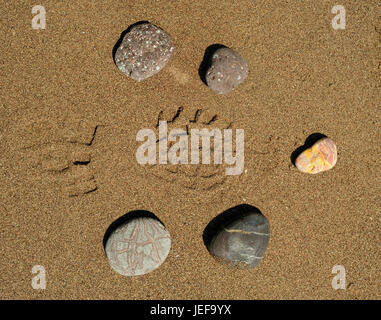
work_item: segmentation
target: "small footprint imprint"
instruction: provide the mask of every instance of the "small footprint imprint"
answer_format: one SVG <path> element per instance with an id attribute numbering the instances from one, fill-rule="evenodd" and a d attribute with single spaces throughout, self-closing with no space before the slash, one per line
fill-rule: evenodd
<path id="1" fill-rule="evenodd" d="M 47 125 L 42 121 L 35 122 L 27 128 L 28 140 L 29 144 L 19 149 L 33 151 L 32 160 L 32 167 L 38 168 L 43 172 L 55 176 L 55 181 L 57 181 L 62 185 L 64 194 L 72 197 L 90 193 L 98 189 L 95 178 L 91 168 L 91 146 L 95 138 L 98 125 L 90 121 L 78 119 L 74 120 L 68 120 L 56 125 Z M 39 141 L 41 137 L 46 137 L 42 141 L 35 144 L 32 142 Z"/>

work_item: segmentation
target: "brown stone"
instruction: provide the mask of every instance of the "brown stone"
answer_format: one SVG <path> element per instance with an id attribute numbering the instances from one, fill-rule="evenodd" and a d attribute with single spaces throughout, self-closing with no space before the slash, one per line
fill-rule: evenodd
<path id="1" fill-rule="evenodd" d="M 207 71 L 205 78 L 206 82 L 210 89 L 219 94 L 224 94 L 228 93 L 233 90 L 247 78 L 248 74 L 248 65 L 244 59 L 237 53 L 231 49 L 226 47 L 224 47 L 215 51 L 211 59 L 210 66 Z"/>

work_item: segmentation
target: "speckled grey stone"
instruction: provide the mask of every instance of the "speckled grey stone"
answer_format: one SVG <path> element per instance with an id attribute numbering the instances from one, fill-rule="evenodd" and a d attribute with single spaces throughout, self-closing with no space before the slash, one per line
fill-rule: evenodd
<path id="1" fill-rule="evenodd" d="M 210 65 L 206 73 L 205 79 L 210 89 L 219 94 L 225 94 L 230 92 L 233 90 L 247 78 L 248 74 L 248 65 L 244 58 L 236 52 L 229 48 L 224 47 L 219 49 L 215 51 L 211 59 Z"/>
<path id="2" fill-rule="evenodd" d="M 137 81 L 141 81 L 159 72 L 168 62 L 174 50 L 170 35 L 162 29 L 150 23 L 144 23 L 133 26 L 130 30 L 124 37 L 120 45 L 117 49 L 115 55 L 115 62 L 117 66 L 121 71 Z"/>
<path id="3" fill-rule="evenodd" d="M 208 248 L 209 252 L 219 260 L 229 265 L 244 268 L 253 268 L 259 264 L 265 253 L 269 238 L 269 225 L 267 219 L 261 214 L 256 212 L 244 214 L 244 216 L 226 224 L 221 226 L 221 229 L 217 231 L 214 237 L 212 238 Z"/>

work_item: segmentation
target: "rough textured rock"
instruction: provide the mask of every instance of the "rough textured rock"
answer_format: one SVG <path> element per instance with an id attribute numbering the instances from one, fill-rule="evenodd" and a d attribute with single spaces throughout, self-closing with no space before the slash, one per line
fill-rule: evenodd
<path id="1" fill-rule="evenodd" d="M 266 218 L 261 214 L 256 212 L 244 214 L 246 215 L 233 221 L 225 225 L 222 225 L 220 230 L 216 232 L 215 236 L 211 240 L 208 248 L 209 252 L 219 260 L 230 265 L 246 268 L 253 268 L 258 265 L 263 257 L 266 250 L 269 238 L 269 225 Z"/>
<path id="2" fill-rule="evenodd" d="M 117 49 L 115 55 L 115 62 L 117 66 L 121 71 L 137 81 L 141 81 L 159 72 L 168 62 L 174 50 L 170 35 L 162 29 L 150 23 L 144 23 L 133 26 L 130 30 L 124 37 L 120 45 Z"/>
<path id="3" fill-rule="evenodd" d="M 248 74 L 248 65 L 244 59 L 244 58 L 234 51 L 232 49 L 224 47 L 217 50 L 214 53 L 205 77 L 207 84 L 210 88 L 210 89 L 219 94 L 224 94 L 228 93 L 233 90 L 247 78 Z"/>
<path id="4" fill-rule="evenodd" d="M 302 152 L 295 160 L 295 164 L 298 169 L 303 172 L 314 174 L 328 170 L 334 167 L 336 163 L 337 159 L 337 148 L 335 143 L 329 138 L 326 137 L 319 140 L 311 147 Z"/>
<path id="5" fill-rule="evenodd" d="M 117 272 L 126 276 L 133 276 L 142 275 L 150 272 L 159 267 L 165 260 L 170 250 L 171 243 L 170 234 L 158 220 L 151 218 L 135 218 L 123 224 L 113 231 L 106 242 L 105 249 L 111 267 Z"/>

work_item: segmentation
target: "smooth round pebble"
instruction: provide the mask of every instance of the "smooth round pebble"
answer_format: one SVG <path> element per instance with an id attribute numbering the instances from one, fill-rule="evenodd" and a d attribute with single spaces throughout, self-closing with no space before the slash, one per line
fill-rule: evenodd
<path id="1" fill-rule="evenodd" d="M 295 162 L 296 167 L 301 171 L 306 173 L 315 174 L 326 171 L 334 167 L 337 161 L 337 149 L 336 145 L 332 139 L 326 137 L 319 140 L 311 147 L 302 152 L 296 159 Z"/>
<path id="2" fill-rule="evenodd" d="M 222 226 L 220 230 L 215 235 L 211 240 L 208 249 L 210 253 L 221 261 L 230 265 L 245 268 L 253 268 L 259 264 L 265 253 L 269 238 L 269 225 L 267 219 L 260 213 L 255 212 L 246 214 L 242 217 Z"/>
<path id="3" fill-rule="evenodd" d="M 174 50 L 170 35 L 162 29 L 150 23 L 144 23 L 133 26 L 130 30 L 124 37 L 120 45 L 117 49 L 115 55 L 115 62 L 117 66 L 121 71 L 137 81 L 141 81 L 159 72 L 168 62 Z"/>
<path id="4" fill-rule="evenodd" d="M 156 219 L 143 217 L 133 219 L 123 224 L 113 231 L 106 242 L 105 249 L 107 257 L 112 268 L 121 275 L 128 276 L 133 276 L 142 275 L 150 272 L 159 267 L 165 260 L 170 250 L 171 244 L 170 234 L 160 222 Z"/>
<path id="5" fill-rule="evenodd" d="M 205 79 L 210 89 L 219 94 L 225 94 L 230 92 L 233 90 L 247 78 L 248 74 L 248 65 L 244 58 L 236 52 L 229 48 L 224 47 L 216 50 L 211 59 L 210 65 L 206 73 Z"/>

